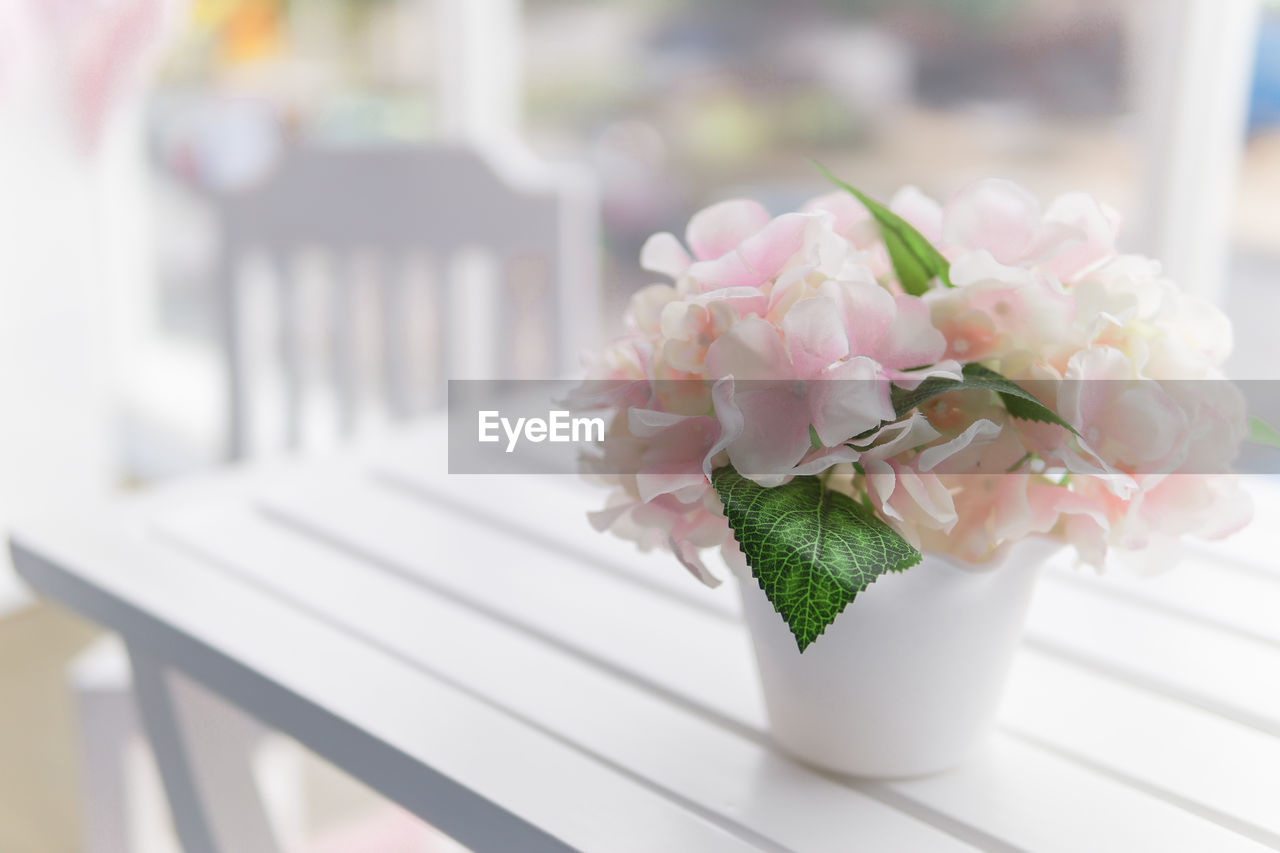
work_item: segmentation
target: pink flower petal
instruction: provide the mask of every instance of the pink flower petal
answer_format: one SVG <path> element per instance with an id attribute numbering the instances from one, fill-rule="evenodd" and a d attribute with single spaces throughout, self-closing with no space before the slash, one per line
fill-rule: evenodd
<path id="1" fill-rule="evenodd" d="M 727 447 L 730 461 L 738 473 L 765 487 L 779 486 L 812 447 L 809 433 L 810 417 L 808 406 L 787 386 L 736 393 L 734 400 L 744 419 L 742 433 Z"/>
<path id="2" fill-rule="evenodd" d="M 833 215 L 833 226 L 835 231 L 847 237 L 853 229 L 871 221 L 871 216 L 868 210 L 850 194 L 842 190 L 838 190 L 811 200 L 803 206 L 802 211 L 807 213 L 818 212 L 826 212 Z"/>
<path id="3" fill-rule="evenodd" d="M 708 485 L 700 470 L 691 472 L 687 470 L 687 464 L 679 460 L 659 465 L 655 464 L 647 466 L 648 469 L 636 475 L 636 487 L 641 501 L 647 503 L 662 495 L 672 495 L 682 501 L 697 500 Z"/>
<path id="4" fill-rule="evenodd" d="M 1248 524 L 1254 517 L 1254 504 L 1251 495 L 1240 486 L 1237 478 L 1233 476 L 1219 476 L 1207 478 L 1207 486 L 1214 495 L 1214 499 L 1209 517 L 1204 522 L 1195 532 L 1198 537 L 1210 540 L 1220 539 L 1237 532 Z"/>
<path id="5" fill-rule="evenodd" d="M 1085 193 L 1070 193 L 1056 198 L 1044 215 L 1046 228 L 1056 227 L 1070 230 L 1075 238 L 1052 255 L 1043 266 L 1064 281 L 1070 281 L 1088 273 L 1116 255 L 1115 243 L 1121 220 L 1116 212 Z"/>
<path id="6" fill-rule="evenodd" d="M 806 383 L 809 405 L 807 412 L 822 444 L 832 446 L 845 442 L 895 417 L 890 397 L 890 382 L 882 376 L 880 367 L 873 359 L 857 356 L 832 367 L 823 373 L 819 380 Z"/>
<path id="7" fill-rule="evenodd" d="M 787 313 L 782 320 L 781 327 L 795 375 L 802 377 L 813 377 L 833 363 L 849 355 L 849 345 L 838 304 L 832 299 L 825 297 L 810 297 L 798 301 Z"/>
<path id="8" fill-rule="evenodd" d="M 912 448 L 930 443 L 940 437 L 940 433 L 930 424 L 923 412 L 915 411 L 905 420 L 888 424 L 867 442 L 877 442 L 872 446 L 864 446 L 860 443 L 864 459 L 886 459 L 898 453 Z"/>
<path id="9" fill-rule="evenodd" d="M 914 527 L 921 527 L 948 532 L 953 529 L 959 519 L 949 490 L 936 475 L 930 473 L 922 474 L 910 466 L 892 463 L 897 477 L 897 483 L 889 503 L 895 507 L 901 519 Z"/>
<path id="10" fill-rule="evenodd" d="M 745 425 L 745 418 L 734 400 L 735 385 L 732 376 L 717 380 L 712 389 L 713 406 L 716 418 L 720 426 L 720 431 L 717 439 L 707 451 L 702 462 L 702 470 L 709 483 L 712 476 L 712 463 L 717 455 L 728 448 L 741 434 Z"/>
<path id="11" fill-rule="evenodd" d="M 668 541 L 669 546 L 679 562 L 696 578 L 711 589 L 720 585 L 721 581 L 717 578 L 707 569 L 700 556 L 700 549 L 688 541 L 680 541 L 671 536 Z"/>
<path id="12" fill-rule="evenodd" d="M 916 461 L 916 467 L 923 472 L 930 472 L 939 465 L 974 444 L 982 445 L 993 441 L 1002 433 L 1002 428 L 997 424 L 984 418 L 974 422 L 958 436 L 943 444 L 925 449 L 919 455 Z"/>
<path id="13" fill-rule="evenodd" d="M 947 347 L 946 337 L 933 326 L 929 306 L 916 296 L 899 295 L 894 298 L 896 314 L 880 341 L 874 355 L 879 362 L 887 368 L 906 369 L 934 363 L 943 357 Z"/>
<path id="14" fill-rule="evenodd" d="M 705 208 L 694 215 L 689 221 L 686 234 L 687 243 L 700 261 L 721 257 L 736 248 L 742 241 L 764 228 L 770 219 L 766 210 L 756 201 L 737 199 L 718 203 Z"/>
<path id="15" fill-rule="evenodd" d="M 950 279 L 958 289 L 982 282 L 993 281 L 1013 287 L 1027 286 L 1033 282 L 1033 276 L 1030 271 L 998 261 L 989 250 L 979 249 L 967 253 L 952 261 L 950 269 Z M 965 295 L 953 290 L 938 292 L 943 297 Z"/>
<path id="16" fill-rule="evenodd" d="M 636 291 L 629 300 L 628 317 L 635 328 L 648 334 L 656 334 L 660 329 L 660 320 L 665 308 L 680 297 L 674 288 L 665 284 L 653 284 Z"/>
<path id="17" fill-rule="evenodd" d="M 943 242 L 972 250 L 985 249 L 1001 263 L 1016 263 L 1034 243 L 1040 227 L 1041 213 L 1039 202 L 1024 189 L 1010 181 L 998 179 L 987 179 L 970 183 L 957 192 L 945 205 L 942 233 Z"/>
<path id="18" fill-rule="evenodd" d="M 721 426 L 715 418 L 702 415 L 681 415 L 663 411 L 634 408 L 628 413 L 628 427 L 633 436 L 650 439 L 639 459 L 639 470 L 635 472 L 637 490 L 642 501 L 649 503 L 660 495 L 673 494 L 683 502 L 696 501 L 708 484 L 702 469 L 708 449 L 714 446 L 721 433 Z"/>
<path id="19" fill-rule="evenodd" d="M 824 447 L 810 452 L 790 473 L 797 476 L 815 475 L 839 464 L 857 462 L 861 453 L 846 443 L 831 447 Z"/>
<path id="20" fill-rule="evenodd" d="M 873 281 L 864 279 L 852 281 L 827 281 L 819 289 L 817 294 L 833 299 L 846 330 L 850 354 L 874 356 L 878 353 L 878 348 L 894 319 L 896 308 L 894 297 Z"/>
<path id="21" fill-rule="evenodd" d="M 789 213 L 772 220 L 761 230 L 741 243 L 738 250 L 744 262 L 767 280 L 775 278 L 793 257 L 805 249 L 809 230 L 830 223 L 826 214 Z M 819 244 L 815 239 L 812 243 L 813 256 L 804 258 L 804 262 L 817 263 Z"/>
<path id="22" fill-rule="evenodd" d="M 866 475 L 866 481 L 869 495 L 885 517 L 898 521 L 904 520 L 899 511 L 889 503 L 897 483 L 896 474 L 891 464 L 881 459 L 869 458 L 862 461 Z"/>
<path id="23" fill-rule="evenodd" d="M 632 408 L 627 412 L 628 422 L 628 429 L 632 435 L 643 438 L 652 438 L 675 426 L 691 421 L 691 416 L 663 411 L 643 408 Z"/>
<path id="24" fill-rule="evenodd" d="M 689 268 L 688 274 L 705 291 L 728 287 L 761 287 L 776 278 L 788 267 L 801 266 L 816 267 L 822 259 L 822 242 L 819 234 L 809 234 L 811 228 L 819 231 L 830 222 L 828 215 L 792 213 L 774 219 L 757 233 L 743 241 L 736 250 L 714 259 L 697 262 Z"/>
<path id="25" fill-rule="evenodd" d="M 600 510 L 590 512 L 586 515 L 592 527 L 599 532 L 604 532 L 611 528 L 616 521 L 632 509 L 634 505 L 625 503 L 610 506 Z"/>
<path id="26" fill-rule="evenodd" d="M 958 380 L 963 378 L 962 366 L 951 358 L 939 362 L 935 365 L 914 370 L 886 370 L 885 375 L 896 385 L 905 389 L 914 390 L 925 380 L 931 378 L 944 378 Z"/>
<path id="27" fill-rule="evenodd" d="M 708 376 L 715 379 L 731 376 L 738 380 L 782 379 L 794 376 L 782 339 L 774 326 L 761 318 L 748 318 L 736 324 L 709 346 L 705 362 Z"/>

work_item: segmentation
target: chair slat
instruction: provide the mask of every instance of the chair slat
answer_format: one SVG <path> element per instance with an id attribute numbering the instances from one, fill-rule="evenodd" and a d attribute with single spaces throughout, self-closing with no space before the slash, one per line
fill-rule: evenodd
<path id="1" fill-rule="evenodd" d="M 249 421 L 270 420 L 256 411 L 262 395 L 245 389 L 256 380 L 240 355 L 249 319 L 228 269 L 251 244 L 273 254 L 310 244 L 341 255 L 369 249 L 389 261 L 415 251 L 431 251 L 439 265 L 435 330 L 447 354 L 440 357 L 439 389 L 423 402 L 438 406 L 446 402 L 442 384 L 449 378 L 508 378 L 514 364 L 538 378 L 576 373 L 578 352 L 590 343 L 598 323 L 598 203 L 586 176 L 563 168 L 531 170 L 522 152 L 473 150 L 443 146 L 299 147 L 286 152 L 276 172 L 254 187 L 217 199 L 225 239 L 218 277 L 231 394 L 229 452 L 234 458 L 250 450 L 257 430 Z M 412 307 L 398 297 L 399 286 L 386 279 L 384 300 L 377 309 L 385 334 L 368 341 L 358 328 L 350 331 L 351 372 L 334 372 L 343 435 L 363 427 L 362 415 L 376 403 L 396 418 L 406 417 L 415 409 L 406 360 L 413 357 L 401 336 Z M 452 259 L 478 248 L 503 257 L 530 254 L 552 258 L 554 280 L 537 312 L 524 311 L 493 286 L 493 270 L 471 267 L 481 284 L 457 283 Z M 517 340 L 508 319 L 537 327 L 537 337 L 549 351 L 546 364 L 512 356 Z M 299 422 L 307 417 L 294 396 L 286 397 L 285 436 L 293 447 L 307 431 Z M 293 302 L 282 291 L 281 338 L 290 342 Z M 283 393 L 294 395 L 296 373 L 286 358 Z M 338 312 L 341 318 L 360 318 L 363 296 L 353 295 L 349 311 Z M 369 358 L 383 363 L 374 372 L 366 369 Z"/>
<path id="2" fill-rule="evenodd" d="M 356 421 L 356 392 L 358 378 L 356 332 L 353 326 L 356 296 L 353 282 L 358 273 L 354 267 L 357 261 L 349 255 L 337 260 L 334 279 L 331 283 L 330 295 L 332 304 L 330 314 L 331 319 L 330 334 L 331 344 L 330 365 L 333 379 L 335 404 L 339 435 L 348 436 L 354 432 Z"/>
<path id="3" fill-rule="evenodd" d="M 276 288 L 278 357 L 281 368 L 286 446 L 290 448 L 300 448 L 302 440 L 303 374 L 303 320 L 301 313 L 299 258 L 292 253 L 273 251 L 264 255 Z"/>
<path id="4" fill-rule="evenodd" d="M 390 416 L 396 420 L 405 420 L 412 412 L 409 383 L 409 363 L 413 356 L 413 350 L 409 343 L 411 311 L 409 296 L 411 270 L 406 258 L 384 254 L 379 258 L 383 321 L 382 345 L 380 355 L 384 387 Z"/>

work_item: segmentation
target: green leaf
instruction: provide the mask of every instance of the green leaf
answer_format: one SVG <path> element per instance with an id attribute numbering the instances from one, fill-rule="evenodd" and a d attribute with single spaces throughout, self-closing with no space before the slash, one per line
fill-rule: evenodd
<path id="1" fill-rule="evenodd" d="M 821 440 L 816 431 L 816 428 L 811 424 L 809 427 L 809 436 L 811 445 L 813 449 L 822 449 L 823 446 Z"/>
<path id="2" fill-rule="evenodd" d="M 739 474 L 730 465 L 714 471 L 712 482 L 723 504 L 728 522 L 753 574 L 772 604 L 788 625 L 802 653 L 860 592 L 885 572 L 903 570 L 919 562 L 922 555 L 880 519 L 846 495 L 825 489 L 817 477 L 804 475 L 776 488 L 764 488 Z"/>
<path id="3" fill-rule="evenodd" d="M 904 291 L 909 294 L 919 296 L 929 290 L 931 280 L 937 277 L 945 287 L 952 287 L 949 277 L 949 262 L 914 226 L 859 190 L 837 178 L 823 166 L 815 161 L 815 165 L 830 181 L 855 197 L 872 215 L 879 227 L 897 277 Z"/>
<path id="4" fill-rule="evenodd" d="M 1009 414 L 1015 418 L 1057 424 L 1078 435 L 1078 431 L 1028 391 L 996 372 L 975 362 L 962 367 L 963 380 L 957 380 L 939 377 L 927 379 L 915 388 L 910 390 L 894 387 L 890 393 L 896 416 L 901 417 L 936 396 L 953 391 L 973 389 L 984 389 L 998 393 Z"/>
<path id="5" fill-rule="evenodd" d="M 1251 415 L 1248 419 L 1249 430 L 1247 440 L 1253 443 L 1274 448 L 1280 449 L 1280 431 L 1258 417 Z"/>

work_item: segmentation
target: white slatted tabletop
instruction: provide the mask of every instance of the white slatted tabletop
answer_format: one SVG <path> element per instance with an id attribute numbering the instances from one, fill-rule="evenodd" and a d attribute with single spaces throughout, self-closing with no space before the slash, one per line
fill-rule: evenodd
<path id="1" fill-rule="evenodd" d="M 13 541 L 18 570 L 34 588 L 119 632 L 131 649 L 185 674 L 299 740 L 475 850 L 709 851 L 848 850 L 1219 851 L 1280 849 L 1280 570 L 1277 554 L 1280 489 L 1261 479 L 1254 484 L 1260 522 L 1223 548 L 1190 546 L 1183 567 L 1152 580 L 1053 568 L 1041 582 L 995 738 L 968 764 L 938 776 L 891 783 L 840 780 L 805 769 L 770 749 L 750 652 L 732 589 L 704 590 L 666 555 L 644 554 L 590 529 L 582 514 L 602 501 L 601 493 L 569 477 L 448 476 L 443 432 L 423 427 L 346 457 L 258 466 L 134 497 L 88 513 L 20 528 Z"/>

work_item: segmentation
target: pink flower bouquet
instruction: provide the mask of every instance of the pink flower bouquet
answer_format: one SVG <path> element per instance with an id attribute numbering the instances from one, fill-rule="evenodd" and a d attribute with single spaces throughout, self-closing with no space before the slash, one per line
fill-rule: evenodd
<path id="1" fill-rule="evenodd" d="M 635 293 L 626 318 L 627 330 L 591 365 L 589 378 L 614 382 L 612 425 L 604 442 L 585 459 L 586 468 L 612 484 L 612 496 L 591 522 L 646 547 L 667 547 L 696 578 L 715 586 L 701 553 L 711 547 L 759 582 L 803 649 L 878 575 L 912 567 L 926 550 L 981 565 L 1032 535 L 1061 539 L 1087 563 L 1101 567 L 1110 550 L 1165 561 L 1168 545 L 1183 535 L 1222 537 L 1248 522 L 1252 504 L 1228 469 L 1249 429 L 1242 397 L 1219 373 L 1231 345 L 1231 325 L 1218 309 L 1175 288 L 1153 260 L 1117 251 L 1118 216 L 1084 193 L 1063 195 L 1046 207 L 1010 181 L 985 180 L 967 186 L 942 205 L 908 187 L 885 208 L 849 185 L 774 219 L 752 200 L 713 204 L 690 219 L 683 244 L 669 232 L 653 235 L 641 251 L 643 267 L 670 279 Z"/>

